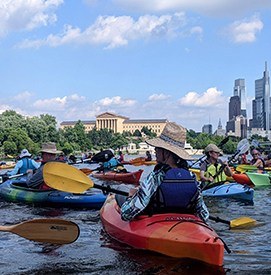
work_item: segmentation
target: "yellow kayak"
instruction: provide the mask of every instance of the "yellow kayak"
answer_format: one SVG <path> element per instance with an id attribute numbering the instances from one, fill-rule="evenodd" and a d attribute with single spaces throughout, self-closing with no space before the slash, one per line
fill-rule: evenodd
<path id="1" fill-rule="evenodd" d="M 10 161 L 6 162 L 5 164 L 1 165 L 0 164 L 0 169 L 7 169 L 14 168 L 16 166 L 16 162 Z"/>

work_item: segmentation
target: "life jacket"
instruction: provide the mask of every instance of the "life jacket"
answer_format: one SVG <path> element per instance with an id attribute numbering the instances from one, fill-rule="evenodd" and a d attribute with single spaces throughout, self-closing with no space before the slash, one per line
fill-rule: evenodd
<path id="1" fill-rule="evenodd" d="M 211 164 L 208 160 L 203 161 L 207 164 L 207 170 L 204 175 L 205 177 L 209 178 L 211 175 L 213 178 L 220 169 L 222 165 L 219 163 L 217 161 L 215 165 Z M 226 181 L 226 175 L 224 171 L 224 169 L 214 180 L 211 184 L 213 184 L 217 182 Z"/>
<path id="2" fill-rule="evenodd" d="M 173 213 L 194 214 L 195 212 L 196 201 L 198 197 L 199 193 L 198 185 L 192 177 L 189 171 L 182 168 L 176 168 L 168 170 L 162 184 L 160 185 L 152 197 L 150 202 L 146 208 L 143 212 L 149 215 L 160 213 Z"/>
<path id="3" fill-rule="evenodd" d="M 262 157 L 260 156 L 257 157 L 259 158 L 255 160 L 256 159 L 252 159 L 250 164 L 253 165 L 255 164 L 257 160 L 260 159 L 262 162 L 262 166 L 257 167 L 260 169 L 263 169 L 265 165 L 265 163 Z"/>
<path id="4" fill-rule="evenodd" d="M 23 158 L 21 159 L 23 162 L 23 164 L 21 168 L 19 169 L 18 174 L 25 173 L 26 173 L 28 169 L 36 170 L 34 169 L 36 169 L 32 163 L 32 160 L 28 158 Z"/>

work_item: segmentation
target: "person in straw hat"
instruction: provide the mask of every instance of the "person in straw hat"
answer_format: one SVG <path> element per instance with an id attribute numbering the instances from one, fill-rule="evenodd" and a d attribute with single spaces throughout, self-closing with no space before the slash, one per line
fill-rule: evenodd
<path id="1" fill-rule="evenodd" d="M 233 173 L 229 166 L 227 161 L 224 162 L 218 158 L 221 153 L 222 155 L 222 150 L 221 150 L 214 144 L 209 144 L 205 149 L 205 153 L 207 157 L 201 165 L 200 170 L 200 179 L 202 183 L 206 182 L 210 182 L 206 184 L 211 185 L 214 183 L 227 181 L 226 180 L 226 175 L 230 177 L 234 174 Z M 219 175 L 218 172 L 222 165 L 226 166 L 225 167 L 221 172 Z M 217 174 L 217 175 L 214 179 L 214 177 Z"/>
<path id="2" fill-rule="evenodd" d="M 27 149 L 23 149 L 20 154 L 19 156 L 19 160 L 16 164 L 16 165 L 12 171 L 13 172 L 7 172 L 8 177 L 9 176 L 12 176 L 17 174 L 26 173 L 27 170 L 30 169 L 35 170 L 39 168 L 40 164 L 31 159 L 31 155 L 32 156 Z"/>
<path id="3" fill-rule="evenodd" d="M 32 169 L 27 170 L 27 178 L 26 182 L 28 187 L 40 189 L 50 189 L 50 187 L 48 187 L 44 181 L 43 174 L 43 168 L 45 163 L 54 161 L 63 162 L 60 160 L 56 160 L 56 155 L 64 152 L 57 150 L 55 143 L 51 142 L 47 142 L 42 144 L 41 150 L 37 153 L 41 153 L 42 158 L 42 162 L 41 165 L 34 175 Z"/>
<path id="4" fill-rule="evenodd" d="M 188 170 L 188 165 L 186 160 L 192 160 L 192 158 L 184 149 L 186 138 L 186 129 L 178 124 L 172 122 L 167 123 L 161 135 L 157 138 L 145 141 L 148 144 L 155 147 L 156 159 L 158 163 L 154 169 L 141 184 L 137 189 L 131 188 L 129 191 L 129 197 L 123 202 L 116 197 L 117 202 L 121 207 L 121 218 L 126 221 L 131 220 L 139 214 L 144 214 L 151 215 L 157 213 L 188 213 L 197 215 L 205 221 L 207 221 L 209 214 L 201 195 L 198 183 L 194 174 Z"/>

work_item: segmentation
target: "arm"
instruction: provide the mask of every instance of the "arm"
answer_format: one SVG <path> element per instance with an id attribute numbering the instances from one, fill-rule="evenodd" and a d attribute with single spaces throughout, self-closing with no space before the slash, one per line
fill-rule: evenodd
<path id="1" fill-rule="evenodd" d="M 214 180 L 215 179 L 211 176 L 209 177 L 205 177 L 205 172 L 207 171 L 207 167 L 206 163 L 203 163 L 200 168 L 200 180 L 203 182 L 210 181 L 208 182 L 213 182 Z"/>
<path id="2" fill-rule="evenodd" d="M 33 170 L 31 169 L 30 168 L 27 172 L 27 178 L 26 183 L 28 187 L 33 188 L 38 188 L 40 184 L 42 184 L 44 182 L 43 175 L 43 169 L 44 165 L 42 165 L 42 166 L 38 168 L 35 174 L 33 176 Z"/>
<path id="3" fill-rule="evenodd" d="M 228 163 L 226 160 L 223 164 L 225 165 L 224 171 L 225 173 L 228 177 L 232 177 L 233 173 L 229 166 L 228 167 Z"/>
<path id="4" fill-rule="evenodd" d="M 123 204 L 121 208 L 121 216 L 122 220 L 128 221 L 132 219 L 145 209 L 149 203 L 152 196 L 157 189 L 160 184 L 162 183 L 165 176 L 165 172 L 164 171 L 160 171 L 158 172 L 152 172 L 143 182 L 139 187 L 137 192 L 131 197 L 128 197 L 126 201 Z M 132 191 L 128 194 L 131 195 L 135 192 L 131 190 Z"/>
<path id="5" fill-rule="evenodd" d="M 12 171 L 13 172 L 7 172 L 8 177 L 9 176 L 12 176 L 18 174 L 19 169 L 23 166 L 23 161 L 22 160 L 18 161 L 18 162 Z"/>

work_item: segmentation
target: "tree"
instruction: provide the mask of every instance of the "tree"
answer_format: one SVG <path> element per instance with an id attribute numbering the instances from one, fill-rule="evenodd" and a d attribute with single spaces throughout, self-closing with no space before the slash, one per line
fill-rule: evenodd
<path id="1" fill-rule="evenodd" d="M 145 133 L 146 135 L 150 136 L 152 132 L 150 131 L 152 130 L 147 128 L 149 127 L 143 126 L 141 130 L 141 132 Z"/>
<path id="2" fill-rule="evenodd" d="M 142 136 L 140 131 L 139 131 L 137 128 L 133 134 L 133 136 L 136 136 L 141 137 Z"/>
<path id="3" fill-rule="evenodd" d="M 11 141 L 4 141 L 3 145 L 5 154 L 16 155 L 18 151 L 17 148 L 16 143 Z"/>
<path id="4" fill-rule="evenodd" d="M 62 152 L 63 150 L 63 153 L 67 156 L 73 152 L 74 150 L 73 146 L 69 143 L 67 142 L 66 141 L 64 145 L 61 150 Z"/>
<path id="5" fill-rule="evenodd" d="M 50 126 L 48 125 L 52 124 L 56 127 L 57 124 L 56 117 L 48 114 L 41 114 L 40 116 L 41 118 L 46 124 L 46 125 Z"/>
<path id="6" fill-rule="evenodd" d="M 119 151 L 121 147 L 129 145 L 128 144 L 128 139 L 123 136 L 123 135 L 119 133 L 114 133 L 116 134 L 113 134 L 110 145 L 110 147 L 114 149 L 114 150 L 119 149 Z"/>

